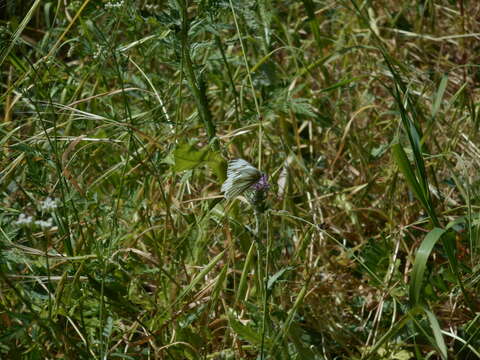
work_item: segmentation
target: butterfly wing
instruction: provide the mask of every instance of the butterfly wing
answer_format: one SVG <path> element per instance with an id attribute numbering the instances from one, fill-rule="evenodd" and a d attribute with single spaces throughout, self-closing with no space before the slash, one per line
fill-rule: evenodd
<path id="1" fill-rule="evenodd" d="M 246 161 L 242 159 L 236 159 L 229 162 L 227 172 L 227 179 L 222 186 L 221 190 L 225 193 L 225 197 L 228 199 L 232 199 L 241 194 L 248 189 L 260 179 L 262 174 L 254 167 Z"/>

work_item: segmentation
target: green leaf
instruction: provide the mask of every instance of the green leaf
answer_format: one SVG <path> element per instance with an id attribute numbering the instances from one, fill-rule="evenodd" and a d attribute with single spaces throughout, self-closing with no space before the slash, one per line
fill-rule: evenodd
<path id="1" fill-rule="evenodd" d="M 217 177 L 218 180 L 222 182 L 225 181 L 226 177 L 227 167 L 227 163 L 226 161 L 221 155 L 218 151 L 210 151 L 208 154 L 206 163 L 211 170 Z"/>
<path id="2" fill-rule="evenodd" d="M 239 335 L 240 337 L 254 345 L 259 345 L 261 342 L 261 335 L 255 331 L 250 327 L 241 323 L 240 321 L 236 319 L 234 314 L 230 311 L 228 314 L 229 323 L 235 333 Z"/>
<path id="3" fill-rule="evenodd" d="M 405 152 L 399 143 L 397 143 L 392 146 L 393 155 L 396 162 L 400 170 L 405 177 L 407 183 L 417 198 L 421 202 L 424 207 L 427 207 L 423 192 L 419 184 Z"/>
<path id="4" fill-rule="evenodd" d="M 248 275 L 251 267 L 254 260 L 255 252 L 255 242 L 252 242 L 252 243 L 246 257 L 244 265 L 239 284 L 236 297 L 236 301 L 242 301 L 246 300 L 245 296 L 247 285 Z"/>
<path id="5" fill-rule="evenodd" d="M 298 309 L 301 305 L 306 294 L 309 285 L 308 280 L 302 288 L 298 294 L 296 298 L 295 302 L 289 311 L 287 318 L 278 332 L 274 339 L 273 344 L 274 349 L 287 336 L 290 327 L 296 314 Z"/>
<path id="6" fill-rule="evenodd" d="M 426 309 L 424 310 L 430 323 L 430 325 L 432 329 L 435 340 L 435 344 L 437 348 L 437 349 L 440 353 L 441 358 L 445 360 L 447 359 L 447 349 L 442 333 L 439 323 L 436 317 L 430 310 Z"/>
<path id="7" fill-rule="evenodd" d="M 440 108 L 441 102 L 443 98 L 446 88 L 448 81 L 448 76 L 444 75 L 441 80 L 439 87 L 435 96 L 432 108 L 432 118 L 436 118 L 435 117 L 438 112 Z"/>
<path id="8" fill-rule="evenodd" d="M 432 251 L 434 246 L 446 231 L 445 229 L 435 228 L 430 231 L 422 242 L 416 254 L 412 271 L 409 289 L 410 301 L 413 306 L 418 304 L 420 300 L 420 296 L 422 288 L 424 274 L 425 272 L 428 259 Z"/>
<path id="9" fill-rule="evenodd" d="M 267 285 L 267 289 L 270 291 L 271 291 L 276 282 L 285 274 L 285 272 L 295 269 L 293 268 L 295 267 L 289 266 L 283 268 L 273 275 L 269 277 Z"/>
<path id="10" fill-rule="evenodd" d="M 228 273 L 228 268 L 229 270 L 228 264 L 227 264 L 223 266 L 222 270 L 218 276 L 217 279 L 215 286 L 212 292 L 210 303 L 210 312 L 213 313 L 213 312 L 218 300 L 221 293 L 225 288 L 225 280 Z"/>
<path id="11" fill-rule="evenodd" d="M 385 343 L 394 339 L 396 335 L 401 329 L 407 325 L 410 320 L 414 319 L 414 316 L 421 312 L 423 309 L 419 307 L 415 307 L 410 310 L 404 315 L 396 321 L 396 323 L 391 326 L 386 332 L 371 348 L 367 349 L 367 353 L 361 358 L 364 360 L 373 359 L 377 359 L 377 352 L 381 347 Z"/>
<path id="12" fill-rule="evenodd" d="M 197 149 L 194 144 L 185 143 L 177 146 L 173 153 L 174 155 L 174 171 L 180 171 L 189 170 L 194 168 L 198 166 L 204 162 L 208 153 L 208 148 Z"/>
<path id="13" fill-rule="evenodd" d="M 207 165 L 217 177 L 220 181 L 224 181 L 226 177 L 227 162 L 218 151 L 213 151 L 208 146 L 198 149 L 195 144 L 185 143 L 177 146 L 173 152 L 174 162 L 173 169 L 178 172 L 193 169 L 201 165 Z"/>
<path id="14" fill-rule="evenodd" d="M 36 0 L 31 6 L 28 12 L 22 21 L 17 28 L 11 39 L 9 44 L 1 49 L 0 54 L 0 65 L 2 65 L 8 55 L 14 46 L 19 37 L 34 15 L 37 7 L 41 2 L 41 0 Z"/>
<path id="15" fill-rule="evenodd" d="M 400 170 L 403 174 L 410 188 L 421 203 L 435 225 L 439 224 L 435 213 L 429 202 L 428 197 L 423 188 L 420 184 L 417 178 L 405 152 L 400 144 L 398 142 L 392 146 L 393 156 Z"/>
<path id="16" fill-rule="evenodd" d="M 298 115 L 302 115 L 312 117 L 316 117 L 315 108 L 311 105 L 307 99 L 301 98 L 288 98 L 286 104 L 287 108 L 289 109 L 294 113 Z"/>
<path id="17" fill-rule="evenodd" d="M 188 286 L 186 286 L 177 298 L 175 302 L 175 304 L 176 304 L 183 300 L 186 295 L 198 284 L 203 280 L 205 279 L 205 277 L 215 266 L 223 257 L 225 250 L 220 253 L 213 259 L 211 261 L 208 265 L 193 278 Z"/>
<path id="18" fill-rule="evenodd" d="M 362 79 L 359 77 L 354 77 L 352 78 L 346 78 L 332 85 L 327 87 L 320 90 L 320 92 L 328 92 L 344 86 L 350 83 Z"/>

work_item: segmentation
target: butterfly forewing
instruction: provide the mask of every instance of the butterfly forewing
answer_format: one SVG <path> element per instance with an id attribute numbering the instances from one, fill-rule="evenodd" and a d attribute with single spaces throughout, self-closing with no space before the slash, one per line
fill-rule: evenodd
<path id="1" fill-rule="evenodd" d="M 238 196 L 258 182 L 262 176 L 261 172 L 254 167 L 246 161 L 242 159 L 237 159 L 229 162 L 228 166 L 227 175 L 227 179 L 222 186 L 221 190 L 225 193 L 225 197 L 228 199 Z"/>

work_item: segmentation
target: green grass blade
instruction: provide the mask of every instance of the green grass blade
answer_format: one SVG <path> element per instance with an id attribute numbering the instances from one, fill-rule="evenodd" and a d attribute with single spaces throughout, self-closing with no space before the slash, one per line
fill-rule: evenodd
<path id="1" fill-rule="evenodd" d="M 433 102 L 432 111 L 432 118 L 435 118 L 440 108 L 441 104 L 448 82 L 448 76 L 444 75 L 441 80 Z"/>
<path id="2" fill-rule="evenodd" d="M 255 242 L 252 242 L 252 243 L 246 257 L 245 262 L 241 276 L 240 281 L 237 292 L 236 299 L 237 302 L 246 300 L 245 297 L 246 290 L 247 286 L 248 274 L 252 265 L 253 260 L 255 255 Z"/>
<path id="3" fill-rule="evenodd" d="M 303 3 L 309 20 L 310 26 L 319 50 L 322 53 L 325 45 L 320 33 L 320 25 L 317 19 L 315 12 L 315 6 L 313 1 L 311 0 L 303 0 Z"/>
<path id="4" fill-rule="evenodd" d="M 9 43 L 0 53 L 0 66 L 1 66 L 12 49 L 23 31 L 33 16 L 37 7 L 42 1 L 40 0 L 36 0 L 32 5 L 22 21 L 17 28 L 11 39 Z"/>
<path id="5" fill-rule="evenodd" d="M 217 279 L 217 282 L 212 292 L 210 303 L 210 313 L 212 313 L 217 303 L 221 293 L 225 286 L 225 280 L 228 273 L 229 265 L 225 264 Z"/>
<path id="6" fill-rule="evenodd" d="M 378 357 L 377 351 L 383 344 L 387 342 L 391 339 L 410 321 L 412 317 L 419 313 L 422 309 L 415 307 L 410 310 L 392 326 L 373 346 L 368 349 L 368 353 L 361 359 L 366 360 L 374 357 Z"/>
<path id="7" fill-rule="evenodd" d="M 209 273 L 222 258 L 225 252 L 225 250 L 220 253 L 213 259 L 210 262 L 200 273 L 195 276 L 187 287 L 183 289 L 183 290 L 176 300 L 175 303 L 176 304 L 182 301 L 185 296 L 199 283 L 203 280 L 205 276 Z"/>
<path id="8" fill-rule="evenodd" d="M 294 317 L 298 309 L 303 302 L 303 300 L 307 292 L 309 282 L 307 281 L 302 288 L 298 294 L 294 304 L 288 313 L 287 319 L 285 321 L 282 327 L 275 338 L 273 342 L 273 349 L 279 343 L 286 337 Z"/>
<path id="9" fill-rule="evenodd" d="M 393 156 L 400 170 L 403 174 L 407 183 L 417 198 L 421 203 L 429 215 L 432 216 L 432 213 L 424 192 L 412 168 L 405 152 L 399 143 L 397 143 L 392 146 Z"/>
<path id="10" fill-rule="evenodd" d="M 430 310 L 426 309 L 424 309 L 432 329 L 435 341 L 435 346 L 438 350 L 442 359 L 446 360 L 447 358 L 447 348 L 445 343 L 440 325 L 436 317 Z"/>

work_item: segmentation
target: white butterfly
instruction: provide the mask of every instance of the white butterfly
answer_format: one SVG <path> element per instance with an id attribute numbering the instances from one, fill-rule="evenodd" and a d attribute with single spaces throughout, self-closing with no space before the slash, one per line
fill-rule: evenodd
<path id="1" fill-rule="evenodd" d="M 231 160 L 228 164 L 227 177 L 220 190 L 224 193 L 226 199 L 231 199 L 241 195 L 245 191 L 251 188 L 261 179 L 263 174 L 256 168 L 246 161 L 242 159 Z"/>

